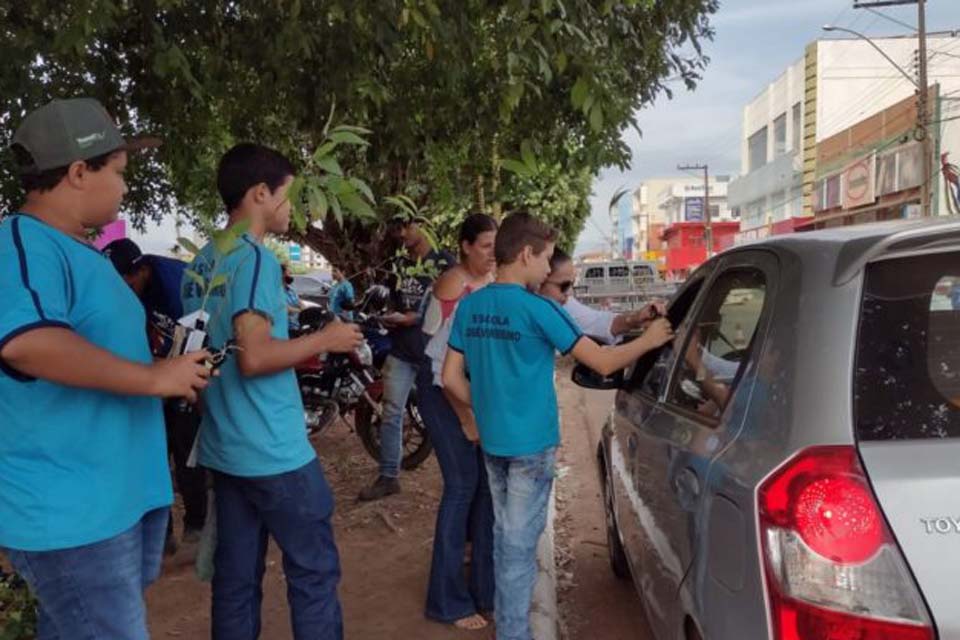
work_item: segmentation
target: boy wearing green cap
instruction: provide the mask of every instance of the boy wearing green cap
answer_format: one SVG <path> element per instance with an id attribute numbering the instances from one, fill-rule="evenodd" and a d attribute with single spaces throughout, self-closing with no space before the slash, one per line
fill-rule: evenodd
<path id="1" fill-rule="evenodd" d="M 147 639 L 142 590 L 158 576 L 171 496 L 160 397 L 194 397 L 208 383 L 204 352 L 153 363 L 147 340 L 143 307 L 106 258 L 87 242 L 87 232 L 116 219 L 126 188 L 123 177 L 128 151 L 147 144 L 126 142 L 103 107 L 93 99 L 56 100 L 28 114 L 14 134 L 12 150 L 26 195 L 24 205 L 0 224 L 0 383 L 0 547 L 39 599 L 39 638 Z"/>

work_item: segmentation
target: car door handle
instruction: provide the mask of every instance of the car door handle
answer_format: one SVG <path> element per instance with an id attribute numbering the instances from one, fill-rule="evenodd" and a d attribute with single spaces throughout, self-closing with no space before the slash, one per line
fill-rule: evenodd
<path id="1" fill-rule="evenodd" d="M 698 477 L 694 471 L 690 468 L 686 468 L 674 478 L 674 488 L 678 496 L 683 500 L 694 500 L 700 495 L 700 485 Z"/>

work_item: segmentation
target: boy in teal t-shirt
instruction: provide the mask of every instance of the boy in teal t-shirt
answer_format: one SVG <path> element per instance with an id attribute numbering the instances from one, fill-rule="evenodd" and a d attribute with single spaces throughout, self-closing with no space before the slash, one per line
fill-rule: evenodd
<path id="1" fill-rule="evenodd" d="M 88 232 L 115 220 L 126 189 L 123 175 L 128 151 L 141 146 L 124 141 L 112 119 L 95 99 L 55 100 L 27 115 L 14 133 L 12 150 L 27 198 L 19 210 L 0 222 L 0 498 L 0 548 L 39 599 L 39 638 L 148 638 L 142 590 L 158 577 L 172 494 L 160 397 L 194 397 L 206 384 L 205 352 L 154 363 L 149 350 L 143 306 L 110 263 L 88 240 Z"/>
<path id="2" fill-rule="evenodd" d="M 536 546 L 545 526 L 548 501 L 553 481 L 556 448 L 560 442 L 557 400 L 554 385 L 555 352 L 568 353 L 604 375 L 622 369 L 647 352 L 669 341 L 673 333 L 667 320 L 654 321 L 642 337 L 619 347 L 602 348 L 583 336 L 572 318 L 557 303 L 534 294 L 548 274 L 557 232 L 527 213 L 516 213 L 505 219 L 496 236 L 497 281 L 460 302 L 451 332 L 442 378 L 447 394 L 472 408 L 485 457 L 494 507 L 495 614 L 498 640 L 530 640 L 529 611 L 536 574 Z"/>
<path id="3" fill-rule="evenodd" d="M 303 406 L 293 366 L 322 352 L 349 352 L 358 347 L 363 337 L 356 325 L 334 322 L 319 332 L 289 339 L 287 309 L 280 263 L 263 241 L 267 233 L 287 234 L 292 206 L 286 195 L 295 176 L 291 162 L 276 151 L 254 144 L 239 144 L 228 151 L 219 162 L 217 184 L 232 226 L 243 224 L 247 230 L 238 236 L 237 247 L 223 256 L 213 241 L 201 250 L 192 263 L 192 271 L 208 283 L 223 282 L 206 292 L 189 274 L 182 283 L 183 310 L 188 314 L 203 308 L 211 315 L 206 327 L 212 347 L 221 348 L 233 339 L 239 347 L 236 358 L 228 358 L 204 395 L 205 412 L 200 431 L 199 463 L 213 471 L 216 500 L 217 541 L 212 589 L 212 635 L 216 638 L 256 638 L 260 628 L 261 584 L 269 534 L 282 551 L 294 637 L 327 640 L 342 639 L 342 617 L 336 590 L 341 570 L 332 530 L 333 497 L 306 431 Z"/>

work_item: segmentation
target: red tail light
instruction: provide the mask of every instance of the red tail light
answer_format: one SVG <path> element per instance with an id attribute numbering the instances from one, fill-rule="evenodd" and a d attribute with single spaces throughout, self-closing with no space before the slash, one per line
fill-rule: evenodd
<path id="1" fill-rule="evenodd" d="M 932 640 L 935 635 L 925 607 L 900 552 L 887 527 L 853 446 L 814 447 L 800 453 L 769 477 L 758 490 L 760 528 L 774 633 L 777 640 Z"/>

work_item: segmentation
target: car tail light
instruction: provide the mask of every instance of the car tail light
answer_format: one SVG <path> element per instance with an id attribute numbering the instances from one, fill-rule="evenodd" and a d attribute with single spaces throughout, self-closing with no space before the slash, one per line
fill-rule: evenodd
<path id="1" fill-rule="evenodd" d="M 933 640 L 935 633 L 920 594 L 880 510 L 853 446 L 831 446 L 806 449 L 773 473 L 758 490 L 758 513 L 774 637 L 778 640 Z"/>

